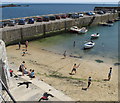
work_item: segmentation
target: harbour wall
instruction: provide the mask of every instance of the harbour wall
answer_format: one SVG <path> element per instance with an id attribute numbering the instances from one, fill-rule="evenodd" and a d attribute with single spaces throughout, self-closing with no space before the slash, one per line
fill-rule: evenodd
<path id="1" fill-rule="evenodd" d="M 53 36 L 51 35 L 57 32 L 66 31 L 72 26 L 74 26 L 74 25 L 79 27 L 86 26 L 86 27 L 96 25 L 100 22 L 106 22 L 110 20 L 112 20 L 118 18 L 118 13 L 107 13 L 103 15 L 99 15 L 97 14 L 94 16 L 86 16 L 74 19 L 70 18 L 57 20 L 48 22 L 36 23 L 34 24 L 21 26 L 17 25 L 17 27 L 2 28 L 1 32 L 2 38 L 2 39 L 7 45 L 13 43 L 17 43 L 18 41 L 22 41 L 29 40 L 42 37 Z"/>

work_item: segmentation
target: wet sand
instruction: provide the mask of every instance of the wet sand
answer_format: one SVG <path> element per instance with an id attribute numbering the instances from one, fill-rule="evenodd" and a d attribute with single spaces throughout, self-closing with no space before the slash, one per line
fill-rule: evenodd
<path id="1" fill-rule="evenodd" d="M 99 63 L 94 60 L 91 60 L 91 58 L 86 59 L 82 58 L 71 57 L 67 56 L 64 60 L 63 57 L 63 55 L 57 54 L 49 51 L 43 50 L 42 49 L 40 46 L 40 45 L 33 43 L 35 42 L 30 42 L 28 47 L 28 51 L 26 55 L 24 56 L 22 56 L 22 50 L 24 48 L 24 44 L 21 49 L 21 50 L 15 50 L 18 49 L 18 45 L 8 46 L 7 48 L 7 52 L 9 64 L 13 64 L 17 66 L 15 70 L 13 71 L 17 71 L 19 66 L 23 60 L 24 61 L 26 62 L 26 66 L 28 70 L 30 69 L 34 69 L 35 71 L 35 75 L 40 79 L 59 90 L 63 91 L 63 93 L 64 93 L 72 98 L 77 101 L 117 101 L 118 99 L 118 66 L 113 66 L 114 62 L 111 60 L 107 60 L 110 62 L 107 62 Z M 74 63 L 79 64 L 80 62 L 80 66 L 77 70 L 77 72 L 75 75 L 71 75 L 69 74 L 71 71 L 74 64 Z M 112 76 L 111 80 L 109 81 L 105 81 L 102 79 L 107 79 L 108 74 L 110 66 L 111 67 L 113 67 Z M 92 78 L 92 83 L 89 89 L 87 90 L 84 89 L 87 87 L 87 80 L 90 75 Z M 93 57 L 97 59 L 103 60 L 104 58 L 97 56 L 98 57 Z"/>

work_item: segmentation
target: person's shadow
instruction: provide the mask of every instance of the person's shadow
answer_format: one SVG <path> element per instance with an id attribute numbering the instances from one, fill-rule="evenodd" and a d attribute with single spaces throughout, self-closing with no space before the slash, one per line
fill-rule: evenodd
<path id="1" fill-rule="evenodd" d="M 103 81 L 109 81 L 109 79 L 103 79 Z"/>
<path id="2" fill-rule="evenodd" d="M 70 73 L 68 74 L 70 75 L 74 75 L 76 74 Z"/>
<path id="3" fill-rule="evenodd" d="M 81 89 L 86 91 L 87 89 L 88 88 L 83 88 Z"/>

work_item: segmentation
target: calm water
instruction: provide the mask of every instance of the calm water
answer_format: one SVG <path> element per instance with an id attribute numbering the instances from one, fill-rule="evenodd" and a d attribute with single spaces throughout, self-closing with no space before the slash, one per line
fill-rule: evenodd
<path id="1" fill-rule="evenodd" d="M 41 48 L 45 49 L 49 51 L 52 51 L 56 53 L 61 53 L 62 55 L 65 50 L 66 50 L 68 55 L 72 53 L 72 55 L 78 56 L 82 56 L 84 58 L 92 58 L 94 54 L 94 58 L 96 56 L 101 56 L 101 57 L 113 59 L 117 61 L 118 59 L 118 23 L 120 22 L 116 22 L 115 21 L 114 26 L 110 27 L 98 26 L 90 27 L 88 32 L 85 34 L 79 35 L 81 34 L 71 33 L 66 33 L 51 37 L 36 41 L 43 47 Z M 86 41 L 90 40 L 92 32 L 93 33 L 95 33 L 98 32 L 101 34 L 99 38 L 97 39 L 92 40 L 96 43 L 94 47 L 88 50 L 83 50 L 83 45 L 85 42 Z M 76 42 L 76 46 L 74 48 L 73 45 L 74 40 Z"/>
<path id="2" fill-rule="evenodd" d="M 21 17 L 33 16 L 40 15 L 49 14 L 64 13 L 73 12 L 88 11 L 94 10 L 94 7 L 97 6 L 119 6 L 116 4 L 28 4 L 31 6 L 27 7 L 10 7 L 2 8 L 2 19 L 16 18 Z M 0 10 L 1 12 L 1 7 Z M 22 5 L 24 5 L 23 3 Z"/>

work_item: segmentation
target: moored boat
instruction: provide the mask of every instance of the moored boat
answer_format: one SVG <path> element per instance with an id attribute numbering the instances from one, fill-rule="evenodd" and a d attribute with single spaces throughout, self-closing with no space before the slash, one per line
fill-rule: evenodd
<path id="1" fill-rule="evenodd" d="M 95 43 L 91 41 L 84 44 L 84 49 L 88 49 L 94 47 Z"/>
<path id="2" fill-rule="evenodd" d="M 71 33 L 72 32 L 81 33 L 86 33 L 88 30 L 87 31 L 86 27 L 79 28 L 76 26 L 74 26 L 70 28 Z"/>
<path id="3" fill-rule="evenodd" d="M 106 26 L 113 26 L 113 23 L 110 23 L 102 22 L 100 23 L 99 24 L 99 25 Z"/>
<path id="4" fill-rule="evenodd" d="M 88 30 L 87 31 L 86 27 L 82 27 L 78 33 L 86 33 Z"/>
<path id="5" fill-rule="evenodd" d="M 91 38 L 97 38 L 101 35 L 99 33 L 95 33 L 91 35 Z"/>

